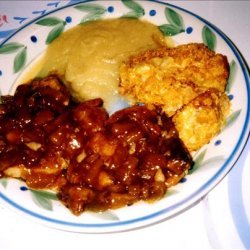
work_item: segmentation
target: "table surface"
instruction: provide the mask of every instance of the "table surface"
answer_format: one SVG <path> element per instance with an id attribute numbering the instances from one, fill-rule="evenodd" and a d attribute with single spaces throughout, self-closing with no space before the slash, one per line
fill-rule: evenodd
<path id="1" fill-rule="evenodd" d="M 229 195 L 229 190 L 232 190 L 232 184 L 238 183 L 242 189 L 246 188 L 241 182 L 240 176 L 244 170 L 245 174 L 249 173 L 250 163 L 250 141 L 248 141 L 244 151 L 234 167 L 226 178 L 220 183 L 201 201 L 196 205 L 185 212 L 171 219 L 156 225 L 133 231 L 113 234 L 83 234 L 61 231 L 49 228 L 28 220 L 0 205 L 0 249 L 4 250 L 27 249 L 35 249 L 39 250 L 50 249 L 68 249 L 74 247 L 82 249 L 86 247 L 93 249 L 155 249 L 159 250 L 168 249 L 250 249 L 250 217 L 247 217 L 237 194 L 233 195 Z M 250 52 L 249 48 L 250 34 L 250 1 L 167 1 L 172 4 L 177 5 L 199 15 L 214 24 L 230 37 L 242 54 L 249 66 L 250 64 Z M 41 14 L 55 9 L 69 3 L 71 1 L 0 1 L 0 42 L 15 30 L 27 22 Z M 246 200 L 250 203 L 250 199 Z"/>

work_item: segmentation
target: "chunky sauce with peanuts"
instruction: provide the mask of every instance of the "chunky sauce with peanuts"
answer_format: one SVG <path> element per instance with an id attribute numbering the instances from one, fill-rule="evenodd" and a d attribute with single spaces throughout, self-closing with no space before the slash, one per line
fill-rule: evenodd
<path id="1" fill-rule="evenodd" d="M 171 120 L 164 115 L 160 110 L 150 110 L 143 106 L 133 106 L 117 112 L 110 116 L 103 107 L 103 101 L 98 98 L 79 103 L 73 101 L 68 91 L 56 76 L 52 75 L 40 80 L 34 80 L 28 84 L 18 86 L 14 96 L 3 96 L 0 106 L 0 177 L 8 176 L 25 180 L 29 187 L 37 189 L 51 189 L 57 191 L 60 199 L 74 214 L 79 215 L 85 210 L 100 211 L 130 205 L 140 200 L 152 201 L 161 198 L 169 187 L 178 183 L 185 175 L 193 163 L 190 155 L 183 145 Z"/>

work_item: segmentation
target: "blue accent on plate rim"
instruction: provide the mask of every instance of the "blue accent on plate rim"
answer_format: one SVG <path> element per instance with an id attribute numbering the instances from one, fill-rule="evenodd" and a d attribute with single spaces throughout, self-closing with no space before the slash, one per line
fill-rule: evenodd
<path id="1" fill-rule="evenodd" d="M 30 190 L 25 186 L 21 186 L 20 189 L 21 191 L 25 191 Z"/>
<path id="2" fill-rule="evenodd" d="M 186 32 L 187 34 L 191 34 L 193 31 L 193 27 L 189 27 L 191 26 L 187 27 Z"/>
<path id="3" fill-rule="evenodd" d="M 109 6 L 107 9 L 107 10 L 109 13 L 113 13 L 114 11 L 114 7 L 113 6 Z"/>
<path id="4" fill-rule="evenodd" d="M 153 9 L 149 11 L 149 15 L 151 16 L 155 16 L 156 15 L 156 11 Z"/>
<path id="5" fill-rule="evenodd" d="M 216 140 L 214 144 L 216 146 L 217 146 L 221 145 L 222 141 L 220 140 Z"/>
<path id="6" fill-rule="evenodd" d="M 67 23 L 71 23 L 72 21 L 72 17 L 68 16 L 65 18 L 65 20 Z"/>
<path id="7" fill-rule="evenodd" d="M 230 94 L 229 96 L 228 94 L 228 97 L 230 101 L 233 100 L 234 96 L 235 95 Z"/>
<path id="8" fill-rule="evenodd" d="M 30 38 L 33 43 L 36 43 L 37 41 L 37 37 L 33 35 L 30 37 Z"/>

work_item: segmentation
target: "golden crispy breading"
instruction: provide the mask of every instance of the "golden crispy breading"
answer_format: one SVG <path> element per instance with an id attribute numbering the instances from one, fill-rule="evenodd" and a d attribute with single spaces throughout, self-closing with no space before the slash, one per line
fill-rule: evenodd
<path id="1" fill-rule="evenodd" d="M 188 103 L 195 97 L 209 88 L 214 88 L 224 92 L 229 74 L 229 67 L 227 58 L 208 49 L 205 45 L 192 43 L 171 48 L 164 47 L 157 49 L 147 51 L 137 56 L 130 57 L 130 60 L 122 64 L 120 68 L 120 91 L 122 95 L 126 95 L 133 98 L 137 101 L 143 102 L 149 104 L 161 106 L 166 113 L 171 116 L 184 105 Z"/>
<path id="2" fill-rule="evenodd" d="M 229 100 L 226 94 L 214 89 L 210 89 L 203 93 L 198 96 L 180 110 L 173 116 L 173 120 L 181 138 L 187 148 L 190 152 L 194 151 L 198 149 L 202 146 L 210 142 L 210 141 L 215 135 L 219 133 L 223 125 L 228 114 L 230 109 L 230 105 Z"/>

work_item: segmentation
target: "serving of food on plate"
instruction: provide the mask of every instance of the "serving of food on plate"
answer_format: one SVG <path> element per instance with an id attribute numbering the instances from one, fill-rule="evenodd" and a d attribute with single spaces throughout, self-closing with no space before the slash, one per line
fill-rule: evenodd
<path id="1" fill-rule="evenodd" d="M 244 106 L 245 99 L 234 99 L 233 84 L 237 78 L 241 89 L 245 88 L 242 76 L 235 75 L 238 56 L 235 49 L 227 46 L 229 42 L 221 32 L 202 19 L 174 6 L 155 2 L 123 0 L 79 3 L 59 10 L 37 20 L 25 27 L 30 35 L 30 40 L 22 36 L 22 30 L 1 45 L 0 56 L 6 56 L 8 75 L 5 80 L 10 87 L 2 90 L 0 109 L 0 175 L 6 195 L 3 199 L 10 200 L 8 186 L 17 185 L 22 192 L 11 197 L 16 207 L 22 207 L 19 196 L 31 194 L 32 200 L 42 208 L 31 213 L 57 225 L 86 228 L 116 227 L 120 230 L 145 225 L 172 215 L 189 206 L 212 188 L 231 168 L 235 152 L 240 149 L 238 138 L 242 138 L 241 131 L 235 138 L 227 140 L 236 145 L 232 151 L 223 146 L 219 155 L 215 149 L 229 136 L 225 128 L 236 126 L 242 131 L 246 125 L 245 110 L 237 109 Z M 110 224 L 97 217 L 92 218 L 93 213 L 109 215 Z M 18 51 L 13 61 L 7 56 Z M 29 25 L 36 28 L 38 32 L 29 31 Z M 72 213 L 66 213 L 61 204 L 68 208 Z M 170 195 L 173 188 L 178 190 L 176 195 Z M 20 209 L 31 215 L 26 206 Z M 188 21 L 190 26 L 185 27 L 185 17 Z M 41 47 L 37 52 L 34 45 Z M 138 212 L 141 205 L 144 212 Z M 200 30 L 200 37 L 195 34 Z"/>

